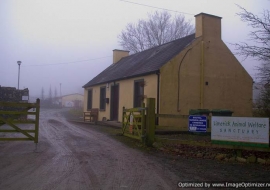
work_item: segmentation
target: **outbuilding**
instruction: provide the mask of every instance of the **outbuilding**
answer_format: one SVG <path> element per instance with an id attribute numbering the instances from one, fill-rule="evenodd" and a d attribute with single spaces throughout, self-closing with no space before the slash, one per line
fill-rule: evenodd
<path id="1" fill-rule="evenodd" d="M 83 107 L 83 103 L 84 97 L 83 95 L 78 93 L 73 93 L 75 94 L 70 94 L 62 96 L 60 99 L 60 100 L 62 107 L 77 108 L 81 108 Z"/>

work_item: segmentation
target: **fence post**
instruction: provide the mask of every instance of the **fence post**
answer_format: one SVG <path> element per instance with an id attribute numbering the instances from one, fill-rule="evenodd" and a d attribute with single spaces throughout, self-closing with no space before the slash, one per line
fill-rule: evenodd
<path id="1" fill-rule="evenodd" d="M 147 146 L 152 146 L 153 142 L 154 144 L 155 132 L 155 99 L 153 98 L 147 98 L 147 106 L 146 123 L 146 142 Z"/>
<path id="2" fill-rule="evenodd" d="M 146 126 L 145 121 L 145 102 L 144 104 L 143 102 L 142 107 L 143 108 L 140 113 L 142 117 L 141 118 L 141 139 L 143 143 L 144 145 L 145 143 L 145 136 L 146 138 L 145 133 L 145 129 L 146 131 L 145 126 Z"/>
<path id="3" fill-rule="evenodd" d="M 123 135 L 125 131 L 124 130 L 125 126 L 124 121 L 125 123 L 125 107 L 122 107 L 122 133 Z"/>

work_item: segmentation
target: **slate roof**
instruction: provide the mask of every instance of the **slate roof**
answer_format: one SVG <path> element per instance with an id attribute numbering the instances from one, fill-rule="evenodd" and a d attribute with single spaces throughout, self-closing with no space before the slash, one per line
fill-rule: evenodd
<path id="1" fill-rule="evenodd" d="M 83 86 L 83 88 L 106 83 L 135 77 L 142 76 L 150 74 L 155 73 L 165 64 L 171 59 L 179 53 L 188 45 L 195 39 L 195 34 L 192 34 L 185 37 L 157 46 L 147 50 L 125 57 L 118 61 L 118 62 L 111 65 Z"/>

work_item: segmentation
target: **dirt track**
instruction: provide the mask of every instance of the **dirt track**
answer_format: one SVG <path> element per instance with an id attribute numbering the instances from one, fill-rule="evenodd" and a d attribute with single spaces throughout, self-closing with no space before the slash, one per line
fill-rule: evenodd
<path id="1" fill-rule="evenodd" d="M 0 189 L 10 190 L 25 189 L 29 190 L 54 189 L 126 189 L 175 189 L 177 186 L 178 177 L 174 174 L 167 170 L 160 164 L 150 159 L 142 153 L 134 149 L 129 148 L 111 138 L 88 127 L 69 123 L 55 111 L 47 111 L 41 111 L 40 120 L 40 133 L 38 147 L 38 151 L 34 153 L 35 145 L 33 142 L 0 142 Z"/>
<path id="2" fill-rule="evenodd" d="M 108 127 L 85 125 L 67 122 L 56 110 L 42 110 L 40 117 L 40 135 L 37 152 L 34 152 L 36 145 L 32 142 L 0 142 L 0 190 L 45 190 L 58 189 L 62 190 L 93 189 L 143 189 L 152 190 L 165 189 L 177 189 L 177 182 L 182 181 L 195 181 L 199 182 L 206 181 L 261 181 L 270 182 L 269 171 L 269 167 L 265 167 L 264 165 L 220 162 L 216 160 L 195 158 L 189 157 L 184 155 L 172 154 L 166 151 L 159 151 L 152 149 L 143 152 L 127 146 L 113 138 L 115 138 L 123 140 L 136 148 L 136 143 L 128 138 L 121 136 L 116 136 L 108 133 Z M 105 132 L 101 130 L 105 128 Z"/>

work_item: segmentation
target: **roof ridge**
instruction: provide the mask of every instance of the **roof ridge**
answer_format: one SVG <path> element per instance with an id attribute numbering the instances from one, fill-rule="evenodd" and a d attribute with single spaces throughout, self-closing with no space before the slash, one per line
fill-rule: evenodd
<path id="1" fill-rule="evenodd" d="M 174 40 L 152 48 L 143 51 L 124 57 L 116 63 L 112 64 L 105 69 L 83 86 L 84 88 L 106 83 L 114 81 L 125 80 L 123 79 L 131 78 L 137 76 L 143 76 L 151 73 L 155 73 L 157 71 L 172 58 L 185 49 L 195 39 L 195 34 L 191 34 L 184 37 L 180 38 Z"/>
<path id="2" fill-rule="evenodd" d="M 186 36 L 173 40 L 162 44 L 157 46 L 152 47 L 148 49 L 135 53 L 128 56 L 127 57 L 140 53 L 150 50 L 152 50 L 152 49 L 160 47 L 170 43 L 172 43 L 178 40 L 180 40 L 184 38 L 188 37 L 192 35 L 195 35 L 195 33 L 191 33 L 193 34 L 190 34 Z"/>

